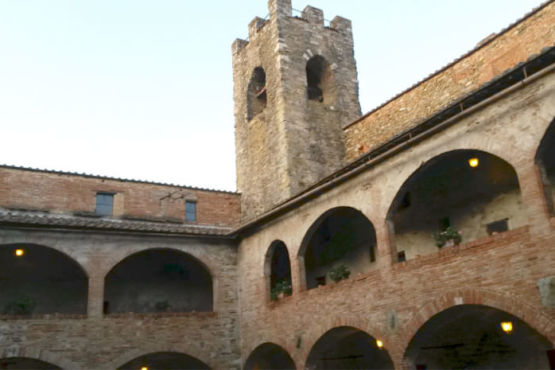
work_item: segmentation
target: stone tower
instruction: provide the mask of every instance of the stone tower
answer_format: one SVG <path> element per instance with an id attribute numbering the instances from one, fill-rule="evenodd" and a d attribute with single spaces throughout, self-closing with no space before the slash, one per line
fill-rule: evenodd
<path id="1" fill-rule="evenodd" d="M 293 16 L 290 0 L 269 0 L 269 19 L 254 18 L 249 25 L 249 41 L 238 39 L 233 43 L 233 57 L 237 178 L 238 191 L 242 193 L 242 213 L 245 220 L 267 210 L 297 193 L 343 165 L 345 154 L 342 127 L 360 116 L 357 76 L 353 47 L 351 21 L 337 16 L 326 26 L 322 10 L 307 6 L 299 16 Z"/>

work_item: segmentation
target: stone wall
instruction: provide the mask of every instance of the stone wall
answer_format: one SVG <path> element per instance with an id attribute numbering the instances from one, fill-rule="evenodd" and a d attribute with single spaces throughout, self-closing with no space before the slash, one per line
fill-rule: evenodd
<path id="1" fill-rule="evenodd" d="M 0 316 L 0 358 L 21 356 L 40 359 L 67 369 L 114 369 L 138 356 L 159 351 L 170 351 L 188 354 L 207 364 L 212 368 L 238 368 L 239 342 L 236 285 L 236 247 L 232 242 L 221 239 L 161 236 L 150 236 L 145 234 L 88 232 L 61 230 L 54 231 L 10 228 L 5 226 L 0 229 L 0 248 L 9 248 L 11 244 L 48 246 L 65 254 L 80 264 L 89 277 L 87 315 L 66 315 L 62 314 L 22 316 Z M 104 280 L 108 272 L 125 258 L 138 252 L 153 249 L 169 249 L 183 252 L 198 260 L 209 270 L 213 280 L 213 291 L 214 309 L 210 312 L 124 313 L 103 315 L 104 289 Z"/>
<path id="2" fill-rule="evenodd" d="M 551 342 L 555 343 L 555 311 L 543 305 L 537 285 L 539 280 L 551 275 L 555 267 L 555 255 L 552 247 L 555 242 L 555 221 L 548 212 L 539 171 L 535 163 L 536 150 L 547 128 L 555 116 L 555 74 L 551 73 L 461 120 L 456 124 L 370 168 L 360 174 L 252 230 L 241 242 L 239 252 L 239 298 L 241 302 L 241 354 L 243 362 L 255 348 L 265 342 L 275 343 L 285 349 L 295 361 L 297 368 L 302 368 L 313 345 L 328 330 L 343 325 L 358 328 L 381 340 L 397 368 L 409 368 L 402 358 L 410 341 L 421 326 L 436 313 L 459 304 L 480 304 L 500 309 L 520 318 Z M 387 218 L 388 211 L 401 186 L 422 164 L 442 154 L 459 149 L 475 149 L 494 154 L 509 163 L 516 171 L 520 187 L 522 203 L 519 216 L 523 226 L 492 236 L 476 235 L 477 240 L 446 248 L 399 264 L 395 260 Z M 327 211 L 338 206 L 352 207 L 361 211 L 372 223 L 376 230 L 377 246 L 376 267 L 369 272 L 353 276 L 336 284 L 308 290 L 303 289 L 299 252 L 304 236 L 314 222 Z M 265 301 L 264 259 L 268 246 L 276 239 L 282 240 L 288 248 L 291 261 L 293 295 L 275 302 Z"/>
<path id="3" fill-rule="evenodd" d="M 344 128 L 348 160 L 352 160 L 384 143 L 396 135 L 415 126 L 422 120 L 476 89 L 499 74 L 528 59 L 530 55 L 539 53 L 543 48 L 555 46 L 555 3 L 550 2 L 526 19 L 488 41 L 447 68 L 438 72 L 381 106 Z"/>
<path id="4" fill-rule="evenodd" d="M 52 213 L 87 215 L 94 216 L 96 204 L 96 192 L 114 193 L 113 216 L 117 218 L 139 219 L 156 221 L 185 222 L 185 200 L 197 201 L 197 224 L 204 224 L 230 226 L 237 224 L 240 217 L 240 198 L 238 194 L 227 192 L 212 191 L 185 187 L 90 176 L 83 176 L 50 171 L 42 171 L 10 167 L 0 165 L 0 208 L 44 211 Z"/>
<path id="5" fill-rule="evenodd" d="M 283 201 L 342 165 L 345 154 L 341 127 L 360 115 L 356 70 L 350 21 L 339 17 L 334 18 L 329 27 L 324 27 L 323 11 L 307 6 L 300 17 L 293 17 L 290 0 L 270 0 L 269 4 L 270 16 L 267 21 L 256 17 L 249 25 L 249 41 L 236 40 L 233 45 L 233 55 L 236 153 L 237 157 L 237 186 L 242 195 L 242 219 L 251 218 Z M 321 88 L 333 90 L 333 100 L 324 91 L 325 101 L 308 100 L 306 64 L 312 56 L 322 56 L 327 64 L 326 82 Z M 248 87 L 256 67 L 264 68 L 266 78 L 265 91 L 266 107 L 250 120 L 248 114 Z"/>

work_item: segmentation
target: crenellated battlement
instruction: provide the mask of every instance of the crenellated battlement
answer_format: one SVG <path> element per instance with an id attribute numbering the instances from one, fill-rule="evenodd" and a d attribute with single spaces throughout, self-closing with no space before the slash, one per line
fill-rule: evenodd
<path id="1" fill-rule="evenodd" d="M 233 43 L 232 48 L 233 53 L 239 52 L 252 41 L 256 39 L 259 32 L 266 25 L 271 22 L 279 26 L 287 26 L 292 19 L 301 20 L 312 25 L 320 26 L 324 30 L 331 30 L 339 32 L 345 35 L 351 36 L 352 30 L 351 21 L 340 16 L 336 16 L 330 21 L 326 21 L 324 17 L 324 13 L 321 9 L 307 5 L 302 11 L 298 11 L 292 8 L 291 4 L 291 0 L 269 0 L 268 4 L 269 16 L 265 18 L 258 17 L 254 17 L 248 25 L 248 40 L 238 39 Z M 294 12 L 298 12 L 299 16 L 294 16 Z M 329 26 L 326 26 L 326 22 L 329 22 Z"/>

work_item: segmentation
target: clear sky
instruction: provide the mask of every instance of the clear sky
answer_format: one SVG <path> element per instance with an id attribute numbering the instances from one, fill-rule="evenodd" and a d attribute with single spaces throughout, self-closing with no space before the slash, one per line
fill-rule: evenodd
<path id="1" fill-rule="evenodd" d="M 248 22 L 255 16 L 263 17 L 268 13 L 266 0 L 225 0 L 219 1 L 165 0 L 0 0 L 0 163 L 230 190 L 235 190 L 234 125 L 232 91 L 231 44 L 235 38 L 246 38 Z M 323 9 L 326 20 L 338 15 L 352 19 L 359 80 L 361 106 L 364 113 L 463 54 L 493 32 L 497 32 L 542 3 L 538 0 L 293 0 L 293 8 L 301 9 L 308 4 Z"/>

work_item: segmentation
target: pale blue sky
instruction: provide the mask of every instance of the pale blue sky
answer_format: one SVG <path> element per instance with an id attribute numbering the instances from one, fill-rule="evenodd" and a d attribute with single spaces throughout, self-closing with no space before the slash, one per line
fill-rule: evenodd
<path id="1" fill-rule="evenodd" d="M 0 163 L 231 190 L 235 190 L 234 126 L 232 92 L 231 43 L 236 38 L 246 38 L 248 22 L 255 16 L 263 17 L 268 13 L 266 0 L 230 1 L 150 0 L 0 0 L 0 126 L 1 130 Z M 301 9 L 308 4 L 323 9 L 326 20 L 340 15 L 352 20 L 359 80 L 362 111 L 366 112 L 464 53 L 493 32 L 497 32 L 543 2 L 539 0 L 397 0 L 381 1 L 359 0 L 293 0 L 293 8 Z"/>

